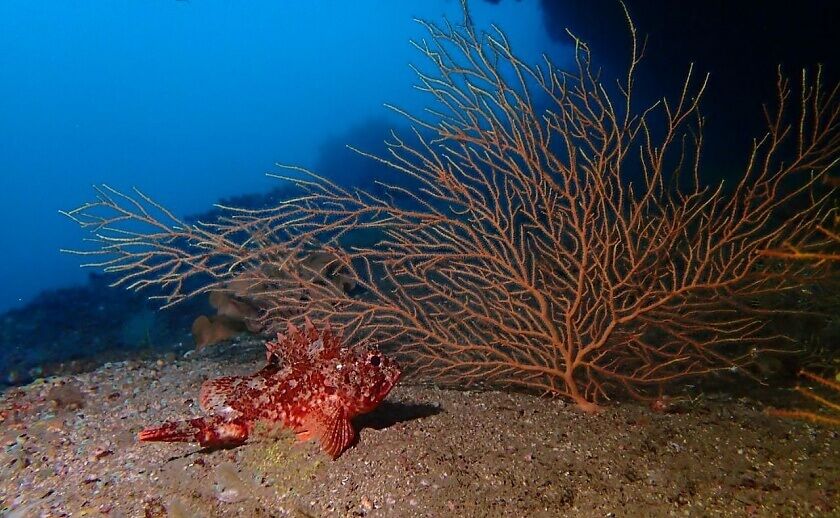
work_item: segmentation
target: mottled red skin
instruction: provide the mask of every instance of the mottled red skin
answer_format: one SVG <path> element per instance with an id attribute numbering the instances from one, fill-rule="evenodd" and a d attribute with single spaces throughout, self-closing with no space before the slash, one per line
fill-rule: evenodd
<path id="1" fill-rule="evenodd" d="M 246 441 L 257 422 L 282 425 L 293 430 L 301 440 L 317 438 L 326 453 L 335 458 L 351 444 L 356 435 L 349 420 L 354 416 L 371 411 L 385 398 L 399 378 L 400 371 L 396 363 L 373 348 L 362 346 L 351 348 L 342 347 L 340 338 L 327 329 L 319 331 L 308 321 L 305 331 L 290 326 L 286 335 L 278 334 L 276 342 L 266 342 L 268 365 L 256 373 L 249 376 L 219 378 L 205 382 L 200 391 L 200 407 L 211 416 L 178 422 L 168 422 L 158 427 L 142 430 L 137 437 L 143 441 L 195 442 L 208 447 L 235 446 Z"/>

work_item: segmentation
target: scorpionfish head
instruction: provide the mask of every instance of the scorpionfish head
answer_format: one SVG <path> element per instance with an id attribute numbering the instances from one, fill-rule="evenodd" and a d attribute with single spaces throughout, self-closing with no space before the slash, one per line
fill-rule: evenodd
<path id="1" fill-rule="evenodd" d="M 368 346 L 359 346 L 350 348 L 344 348 L 338 356 L 332 372 L 334 379 L 327 382 L 338 388 L 337 393 L 343 403 L 349 417 L 370 412 L 387 396 L 400 377 L 401 371 L 396 361 L 382 354 L 378 349 Z"/>

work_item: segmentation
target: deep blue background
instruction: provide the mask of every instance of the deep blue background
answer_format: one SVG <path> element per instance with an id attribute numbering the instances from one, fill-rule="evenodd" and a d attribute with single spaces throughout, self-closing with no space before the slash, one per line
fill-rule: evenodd
<path id="1" fill-rule="evenodd" d="M 416 111 L 426 103 L 411 87 L 415 80 L 407 64 L 423 62 L 408 40 L 425 35 L 413 18 L 461 20 L 458 0 L 35 0 L 0 0 L 0 311 L 25 303 L 40 291 L 85 279 L 78 257 L 59 254 L 59 247 L 79 247 L 84 233 L 58 213 L 92 198 L 91 184 L 105 182 L 124 190 L 136 185 L 181 216 L 203 212 L 221 197 L 266 190 L 278 184 L 264 176 L 278 161 L 347 176 L 366 172 L 342 147 L 344 143 L 376 148 L 387 128 L 402 121 L 382 107 L 384 101 Z M 647 38 L 647 54 L 638 70 L 637 107 L 679 91 L 689 62 L 696 63 L 696 73 L 712 73 L 702 110 L 707 117 L 704 174 L 710 180 L 741 174 L 751 139 L 762 132 L 761 103 L 773 98 L 776 64 L 795 77 L 802 66 L 824 63 L 829 85 L 838 79 L 837 23 L 840 7 L 837 1 L 711 0 L 625 0 L 641 36 Z M 497 22 L 508 33 L 518 53 L 534 64 L 544 50 L 561 63 L 570 56 L 566 27 L 588 42 L 607 82 L 623 72 L 629 52 L 626 20 L 617 0 L 471 0 L 472 15 L 480 29 Z"/>
<path id="2" fill-rule="evenodd" d="M 0 244 L 0 310 L 21 305 L 42 290 L 84 280 L 79 258 L 60 254 L 59 247 L 79 247 L 84 234 L 57 211 L 73 208 L 92 197 L 91 184 L 104 182 L 123 190 L 136 185 L 181 216 L 203 211 L 221 197 L 269 189 L 277 181 L 265 178 L 275 162 L 316 167 L 325 143 L 341 138 L 351 143 L 370 140 L 352 129 L 363 131 L 368 121 L 395 120 L 382 105 L 385 101 L 413 109 L 421 107 L 408 63 L 422 61 L 408 39 L 424 36 L 414 17 L 438 21 L 444 15 L 459 21 L 460 7 L 455 0 L 250 0 L 246 2 L 215 0 L 1 0 L 0 5 Z M 539 1 L 472 3 L 473 17 L 480 27 L 500 22 L 521 54 L 534 63 L 545 50 L 563 59 L 563 46 L 549 37 Z"/>

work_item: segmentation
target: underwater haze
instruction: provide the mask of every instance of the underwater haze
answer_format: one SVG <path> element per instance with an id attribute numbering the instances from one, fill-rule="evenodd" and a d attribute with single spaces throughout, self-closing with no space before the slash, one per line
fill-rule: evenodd
<path id="1" fill-rule="evenodd" d="M 0 173 L 3 179 L 0 206 L 2 254 L 0 310 L 20 306 L 45 289 L 81 282 L 86 275 L 77 258 L 60 254 L 59 248 L 72 248 L 86 235 L 57 213 L 87 200 L 92 184 L 105 183 L 119 189 L 140 188 L 181 216 L 203 212 L 223 197 L 268 190 L 278 182 L 264 177 L 277 162 L 315 168 L 326 142 L 360 145 L 386 137 L 351 133 L 375 120 L 380 131 L 400 120 L 382 105 L 388 102 L 414 111 L 419 100 L 410 87 L 417 82 L 408 65 L 422 60 L 408 41 L 423 34 L 415 18 L 460 20 L 460 3 L 454 0 L 252 1 L 246 5 L 218 0 L 93 1 L 87 2 L 8 0 L 0 3 Z M 561 46 L 548 38 L 537 2 L 474 3 L 473 15 L 480 25 L 503 20 L 510 39 L 532 62 Z M 327 153 L 348 153 L 336 145 Z"/>

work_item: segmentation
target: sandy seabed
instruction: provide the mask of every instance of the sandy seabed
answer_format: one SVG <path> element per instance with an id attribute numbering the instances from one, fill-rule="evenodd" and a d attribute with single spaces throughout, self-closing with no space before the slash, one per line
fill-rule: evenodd
<path id="1" fill-rule="evenodd" d="M 5 391 L 0 402 L 2 453 L 0 457 L 0 506 L 7 517 L 53 516 L 200 517 L 443 516 L 583 517 L 696 516 L 837 516 L 840 511 L 840 432 L 765 416 L 758 401 L 705 394 L 682 404 L 676 413 L 654 413 L 646 406 L 629 403 L 613 405 L 597 415 L 583 415 L 566 402 L 495 391 L 456 391 L 401 383 L 375 412 L 358 420 L 359 442 L 333 462 L 312 443 L 295 444 L 290 434 L 265 431 L 238 448 L 208 451 L 192 444 L 136 443 L 139 428 L 199 414 L 197 392 L 204 378 L 249 373 L 260 367 L 258 344 L 244 344 L 226 355 L 109 363 L 90 373 L 51 378 Z"/>

